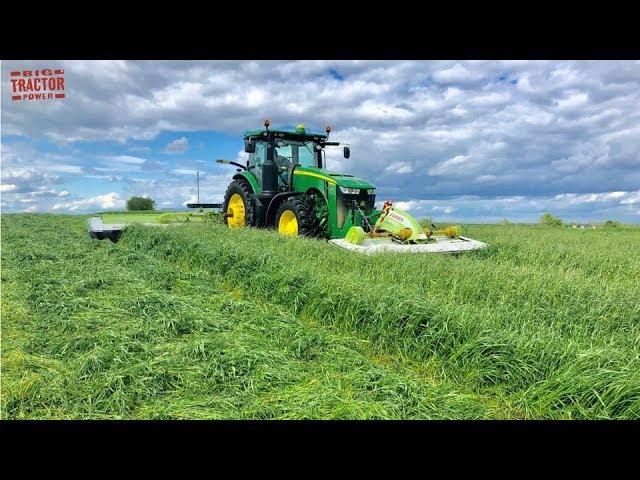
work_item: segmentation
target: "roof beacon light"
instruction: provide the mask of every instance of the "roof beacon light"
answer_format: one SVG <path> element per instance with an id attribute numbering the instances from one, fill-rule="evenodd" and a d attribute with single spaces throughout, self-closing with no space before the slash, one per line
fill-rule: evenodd
<path id="1" fill-rule="evenodd" d="M 305 129 L 304 124 L 298 124 L 295 129 L 297 133 L 305 133 Z"/>
<path id="2" fill-rule="evenodd" d="M 325 132 L 326 132 L 328 136 L 331 131 L 331 126 L 327 125 L 325 128 Z"/>
<path id="3" fill-rule="evenodd" d="M 268 129 L 270 125 L 270 121 L 267 119 L 265 119 L 264 123 L 265 129 L 269 130 Z"/>

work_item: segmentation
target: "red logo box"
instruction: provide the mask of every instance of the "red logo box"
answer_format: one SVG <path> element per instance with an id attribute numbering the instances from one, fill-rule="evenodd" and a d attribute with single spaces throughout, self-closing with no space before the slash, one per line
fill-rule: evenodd
<path id="1" fill-rule="evenodd" d="M 65 98 L 64 69 L 46 69 L 32 70 L 10 71 L 10 79 L 12 94 L 11 99 L 15 101 L 25 100 L 30 101 L 38 100 L 61 99 Z"/>

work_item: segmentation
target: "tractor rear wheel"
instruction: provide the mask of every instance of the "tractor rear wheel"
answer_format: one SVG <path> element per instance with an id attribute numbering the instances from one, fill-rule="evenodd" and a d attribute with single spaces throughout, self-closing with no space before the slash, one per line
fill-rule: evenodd
<path id="1" fill-rule="evenodd" d="M 295 236 L 300 235 L 312 237 L 318 236 L 319 232 L 319 222 L 316 214 L 314 205 L 310 198 L 304 195 L 291 197 L 282 203 L 277 211 L 275 219 L 275 225 L 279 233 L 289 236 Z"/>
<path id="2" fill-rule="evenodd" d="M 231 228 L 241 228 L 247 226 L 255 226 L 256 222 L 256 215 L 254 205 L 252 198 L 252 191 L 247 182 L 240 180 L 233 180 L 227 189 L 224 199 L 223 210 L 225 214 L 224 223 Z"/>

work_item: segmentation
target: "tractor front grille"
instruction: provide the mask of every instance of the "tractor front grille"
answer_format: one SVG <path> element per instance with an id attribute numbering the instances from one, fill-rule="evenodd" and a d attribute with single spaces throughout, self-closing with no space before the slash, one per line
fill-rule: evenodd
<path id="1" fill-rule="evenodd" d="M 350 208 L 355 200 L 360 209 L 368 215 L 372 212 L 375 202 L 375 194 L 368 194 L 366 190 L 362 189 L 359 194 L 344 194 L 340 193 L 342 200 L 347 208 Z"/>
<path id="2" fill-rule="evenodd" d="M 358 211 L 354 204 L 354 201 L 360 209 L 368 216 L 373 210 L 375 202 L 375 194 L 368 194 L 366 189 L 362 189 L 359 194 L 345 194 L 339 191 L 337 193 L 337 219 L 338 227 L 342 228 L 349 212 L 353 210 Z"/>

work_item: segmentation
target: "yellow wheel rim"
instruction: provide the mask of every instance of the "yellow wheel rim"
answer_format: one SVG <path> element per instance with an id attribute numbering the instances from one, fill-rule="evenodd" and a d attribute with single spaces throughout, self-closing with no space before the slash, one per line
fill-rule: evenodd
<path id="1" fill-rule="evenodd" d="M 298 236 L 298 224 L 297 219 L 294 213 L 290 210 L 285 210 L 281 215 L 279 220 L 278 229 L 279 233 L 290 236 Z"/>
<path id="2" fill-rule="evenodd" d="M 229 200 L 227 208 L 227 213 L 232 216 L 227 217 L 227 223 L 230 228 L 240 228 L 245 226 L 245 207 L 244 202 L 242 198 L 238 193 L 234 193 Z"/>

